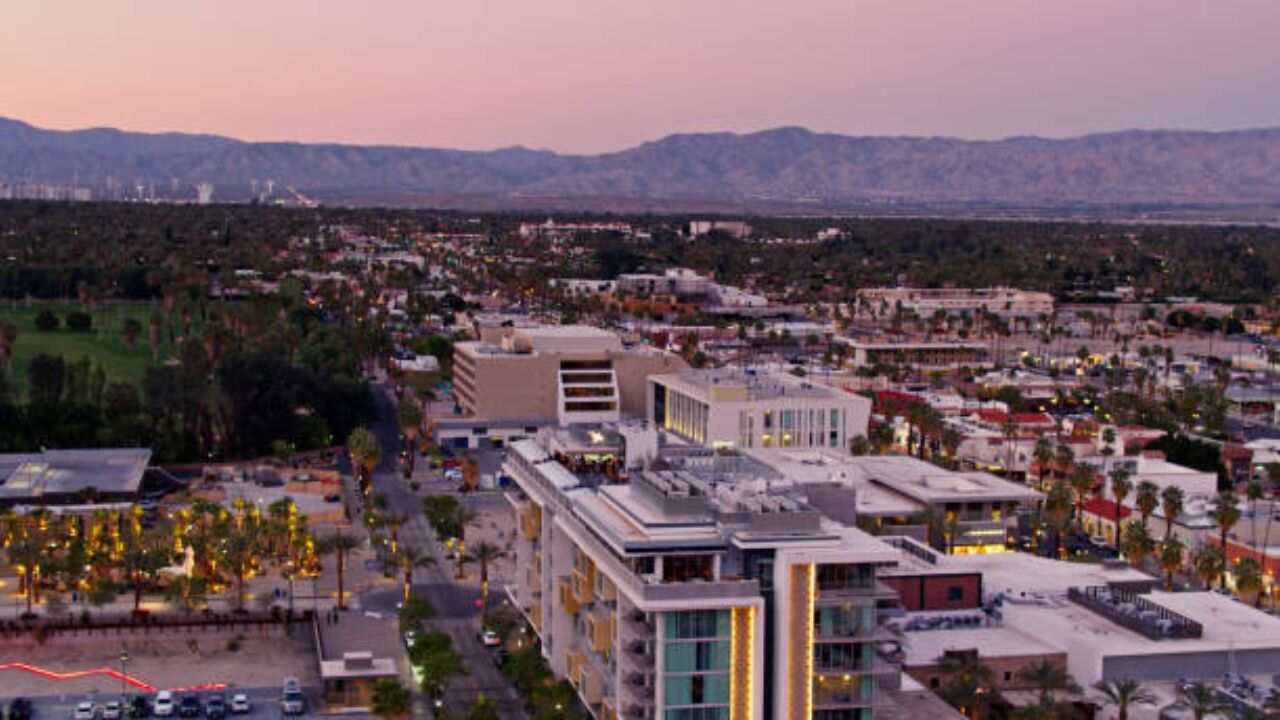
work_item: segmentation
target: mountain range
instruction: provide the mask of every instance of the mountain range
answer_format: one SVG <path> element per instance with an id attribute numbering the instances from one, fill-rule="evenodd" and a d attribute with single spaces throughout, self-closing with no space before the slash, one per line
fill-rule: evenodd
<path id="1" fill-rule="evenodd" d="M 1049 207 L 1084 205 L 1274 205 L 1280 202 L 1280 128 L 1216 132 L 1184 131 L 1128 131 L 1062 139 L 1017 137 L 994 141 L 915 137 L 858 137 L 782 128 L 747 134 L 719 133 L 676 134 L 614 153 L 573 155 L 517 147 L 482 152 L 410 147 L 242 141 L 222 136 L 171 133 L 151 134 L 100 128 L 70 131 L 44 130 L 16 120 L 0 118 L 0 181 L 103 185 L 109 176 L 123 182 L 215 184 L 218 199 L 247 198 L 251 180 L 271 179 L 319 199 L 383 202 L 397 198 L 482 197 L 492 206 L 528 204 L 530 197 L 588 202 L 608 198 L 647 202 L 707 202 L 739 205 L 797 204 L 829 208 L 877 204 L 943 203 Z"/>

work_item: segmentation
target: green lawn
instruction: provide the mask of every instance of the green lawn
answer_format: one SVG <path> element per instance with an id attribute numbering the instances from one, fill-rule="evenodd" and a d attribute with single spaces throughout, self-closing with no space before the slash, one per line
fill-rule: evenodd
<path id="1" fill-rule="evenodd" d="M 0 303 L 0 320 L 12 322 L 18 329 L 14 358 L 10 370 L 10 377 L 21 393 L 27 385 L 27 369 L 33 357 L 42 352 L 62 356 L 69 362 L 87 355 L 104 369 L 109 380 L 123 380 L 139 383 L 153 358 L 148 339 L 150 318 L 155 306 L 146 304 L 101 304 L 93 314 L 93 331 L 81 333 L 67 331 L 65 320 L 67 312 L 83 308 L 75 303 Z M 48 308 L 61 320 L 58 330 L 50 332 L 37 330 L 35 319 L 41 310 Z M 125 342 L 122 331 L 124 320 L 129 317 L 137 319 L 142 328 L 134 349 L 130 350 Z M 162 359 L 168 351 L 167 332 L 162 332 Z"/>

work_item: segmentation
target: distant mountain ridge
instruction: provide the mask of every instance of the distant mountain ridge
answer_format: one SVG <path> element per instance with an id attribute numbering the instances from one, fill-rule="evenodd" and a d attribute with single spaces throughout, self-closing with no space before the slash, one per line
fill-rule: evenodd
<path id="1" fill-rule="evenodd" d="M 40 129 L 16 120 L 0 118 L 0 181 L 102 184 L 109 175 L 118 180 L 215 184 L 219 198 L 248 196 L 250 180 L 272 179 L 316 196 L 354 198 L 399 195 L 485 196 L 495 198 L 629 198 L 657 200 L 812 203 L 827 206 L 873 202 L 995 203 L 1012 205 L 1135 204 L 1280 204 L 1280 128 L 1216 132 L 1188 131 L 1128 131 L 1062 139 L 1019 137 L 993 141 L 914 137 L 853 137 L 789 127 L 746 134 L 720 133 L 678 134 L 609 154 L 573 155 L 516 147 L 485 151 L 406 147 L 242 141 L 213 135 L 136 133 L 106 128 L 66 131 Z"/>

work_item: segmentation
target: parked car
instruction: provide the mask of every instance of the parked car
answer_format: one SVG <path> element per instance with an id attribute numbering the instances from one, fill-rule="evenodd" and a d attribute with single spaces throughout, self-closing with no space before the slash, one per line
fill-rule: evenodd
<path id="1" fill-rule="evenodd" d="M 126 707 L 126 717 L 137 720 L 149 717 L 151 713 L 151 705 L 145 695 L 135 695 Z"/>
<path id="2" fill-rule="evenodd" d="M 173 696 L 170 691 L 165 690 L 158 693 L 152 707 L 155 717 L 170 717 L 174 715 L 175 711 L 175 704 Z"/>
<path id="3" fill-rule="evenodd" d="M 34 714 L 32 703 L 29 699 L 21 697 L 13 699 L 10 703 L 8 709 L 8 716 L 9 720 L 31 720 Z"/>
<path id="4" fill-rule="evenodd" d="M 251 712 L 251 704 L 247 695 L 243 693 L 238 693 L 232 696 L 230 707 L 231 714 L 247 714 Z"/>
<path id="5" fill-rule="evenodd" d="M 477 638 L 485 647 L 497 647 L 501 645 L 501 640 L 494 630 L 485 629 L 477 634 Z"/>
<path id="6" fill-rule="evenodd" d="M 97 713 L 97 709 L 93 703 L 89 701 L 81 701 L 75 708 L 73 715 L 73 720 L 96 720 Z"/>
<path id="7" fill-rule="evenodd" d="M 224 720 L 227 715 L 227 708 L 225 700 L 221 695 L 213 695 L 206 701 L 205 708 L 205 717 L 209 720 Z"/>
<path id="8" fill-rule="evenodd" d="M 288 715 L 299 715 L 305 712 L 305 702 L 300 683 L 298 679 L 290 677 L 286 679 L 284 682 L 281 700 L 281 709 L 283 714 Z"/>
<path id="9" fill-rule="evenodd" d="M 119 701 L 110 701 L 105 703 L 102 709 L 101 720 L 121 720 L 122 712 L 122 707 Z"/>
<path id="10" fill-rule="evenodd" d="M 178 702 L 177 711 L 179 717 L 188 718 L 195 718 L 200 716 L 202 710 L 199 698 L 194 695 L 183 695 Z"/>

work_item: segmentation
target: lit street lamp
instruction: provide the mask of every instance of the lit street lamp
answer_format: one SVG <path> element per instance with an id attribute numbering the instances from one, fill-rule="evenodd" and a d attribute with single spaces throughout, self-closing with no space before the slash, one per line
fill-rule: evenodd
<path id="1" fill-rule="evenodd" d="M 127 685 L 126 686 L 127 670 L 127 663 L 129 660 L 129 656 L 127 650 L 122 649 L 119 659 L 121 664 L 121 700 L 123 705 L 126 701 Z"/>

